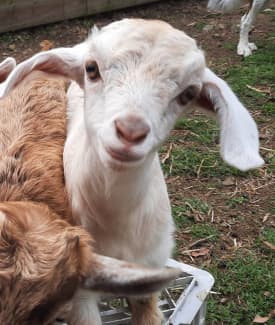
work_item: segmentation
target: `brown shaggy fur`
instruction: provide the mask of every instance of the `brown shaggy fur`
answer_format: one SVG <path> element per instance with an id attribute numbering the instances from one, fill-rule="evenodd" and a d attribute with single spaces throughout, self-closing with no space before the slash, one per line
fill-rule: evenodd
<path id="1" fill-rule="evenodd" d="M 63 146 L 65 138 L 65 110 L 66 106 L 65 85 L 62 80 L 39 79 L 31 81 L 26 85 L 19 87 L 7 98 L 0 100 L 0 202 L 0 260 L 0 324 L 17 325 L 29 324 L 34 325 L 46 324 L 54 318 L 57 311 L 68 301 L 72 298 L 82 276 L 87 273 L 92 261 L 90 238 L 84 230 L 78 227 L 73 227 L 66 221 L 72 222 L 70 211 L 65 190 L 62 163 Z M 59 217 L 64 216 L 64 221 Z"/>
<path id="2" fill-rule="evenodd" d="M 26 85 L 18 88 L 8 97 L 0 101 L 0 201 L 18 201 L 26 200 L 46 203 L 58 214 L 64 216 L 69 214 L 67 198 L 65 191 L 64 182 L 62 157 L 66 131 L 65 118 L 66 98 L 64 81 L 59 80 L 39 79 L 31 81 Z"/>

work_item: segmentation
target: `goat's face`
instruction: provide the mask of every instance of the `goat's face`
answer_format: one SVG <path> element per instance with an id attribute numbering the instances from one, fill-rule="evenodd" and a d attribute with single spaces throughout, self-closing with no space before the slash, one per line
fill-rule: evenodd
<path id="1" fill-rule="evenodd" d="M 109 25 L 99 31 L 94 31 L 88 40 L 89 48 L 84 58 L 85 121 L 90 139 L 97 142 L 102 161 L 112 165 L 117 163 L 129 166 L 136 166 L 146 159 L 150 153 L 155 152 L 167 136 L 179 116 L 198 95 L 202 86 L 201 81 L 205 66 L 203 53 L 198 49 L 195 41 L 182 32 L 175 29 L 166 23 L 158 21 L 124 20 Z"/>
<path id="2" fill-rule="evenodd" d="M 13 324 L 45 324 L 53 318 L 58 310 L 64 306 L 72 297 L 80 280 L 82 269 L 89 261 L 89 257 L 84 263 L 83 245 L 87 245 L 87 252 L 91 255 L 88 236 L 79 228 L 70 226 L 67 222 L 62 221 L 45 206 L 25 202 L 21 203 L 0 203 L 0 289 L 1 293 L 0 304 L 0 323 Z"/>

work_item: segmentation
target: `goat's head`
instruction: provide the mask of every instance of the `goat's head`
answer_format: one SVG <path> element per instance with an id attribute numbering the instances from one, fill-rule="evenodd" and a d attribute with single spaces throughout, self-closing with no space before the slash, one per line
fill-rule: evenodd
<path id="1" fill-rule="evenodd" d="M 238 100 L 226 83 L 220 79 L 206 67 L 203 53 L 197 46 L 195 41 L 184 33 L 161 21 L 147 21 L 139 19 L 127 19 L 111 24 L 99 30 L 95 28 L 87 41 L 72 48 L 62 48 L 38 54 L 17 67 L 6 83 L 6 92 L 19 82 L 27 74 L 33 69 L 37 69 L 61 74 L 77 81 L 85 93 L 85 121 L 89 139 L 96 142 L 102 161 L 108 165 L 118 164 L 126 166 L 135 166 L 150 158 L 167 136 L 180 114 L 196 106 L 204 110 L 218 115 L 221 125 L 221 154 L 228 163 L 243 170 L 259 166 L 264 162 L 257 152 L 259 148 L 257 127 L 247 111 Z"/>
<path id="2" fill-rule="evenodd" d="M 85 117 L 87 129 L 91 137 L 96 133 L 102 161 L 112 166 L 115 162 L 129 166 L 135 166 L 140 164 L 159 148 L 160 144 L 166 139 L 176 120 L 180 115 L 198 95 L 202 86 L 201 81 L 205 66 L 203 53 L 197 48 L 195 41 L 183 33 L 160 21 L 124 20 L 108 26 L 99 31 L 95 30 L 89 40 L 89 53 L 84 61 Z"/>
<path id="3" fill-rule="evenodd" d="M 54 319 L 57 314 L 70 300 L 79 286 L 88 289 L 123 295 L 149 293 L 160 289 L 179 274 L 178 270 L 167 269 L 157 270 L 148 270 L 132 264 L 101 256 L 92 252 L 90 236 L 80 227 L 73 227 L 56 215 L 44 205 L 27 202 L 8 202 L 0 204 L 0 323 L 11 324 L 47 324 Z"/>

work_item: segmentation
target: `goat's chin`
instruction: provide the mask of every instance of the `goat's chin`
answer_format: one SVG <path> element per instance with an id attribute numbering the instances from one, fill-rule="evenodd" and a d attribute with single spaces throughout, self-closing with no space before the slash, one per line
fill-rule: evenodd
<path id="1" fill-rule="evenodd" d="M 112 148 L 105 147 L 101 155 L 101 159 L 103 163 L 106 167 L 118 172 L 121 172 L 126 171 L 133 168 L 136 168 L 143 164 L 145 157 L 144 155 L 125 155 L 125 156 L 116 151 L 111 149 Z"/>

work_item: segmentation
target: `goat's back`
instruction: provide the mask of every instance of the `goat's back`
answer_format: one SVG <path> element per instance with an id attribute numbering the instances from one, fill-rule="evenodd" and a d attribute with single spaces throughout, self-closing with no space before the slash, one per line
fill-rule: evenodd
<path id="1" fill-rule="evenodd" d="M 65 81 L 53 78 L 39 78 L 20 85 L 6 98 L 0 100 L 0 201 L 21 201 L 23 200 L 47 203 L 55 212 L 62 216 L 68 215 L 68 207 L 67 198 L 64 185 L 63 164 L 62 157 L 66 131 L 66 119 L 65 114 L 66 104 Z"/>

